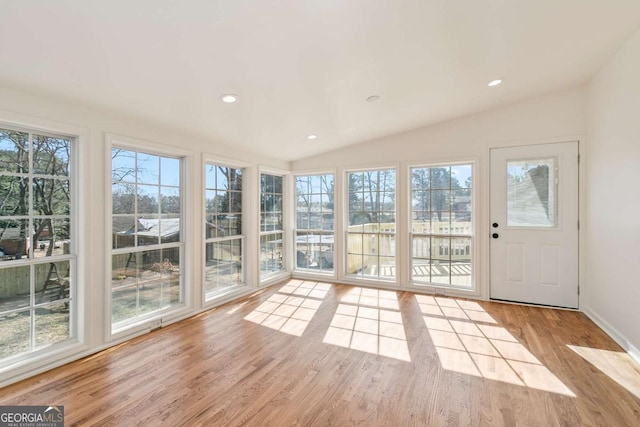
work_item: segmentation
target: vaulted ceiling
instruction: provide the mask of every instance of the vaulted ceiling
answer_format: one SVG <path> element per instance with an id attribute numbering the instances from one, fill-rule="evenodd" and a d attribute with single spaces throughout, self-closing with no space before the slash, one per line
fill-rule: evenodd
<path id="1" fill-rule="evenodd" d="M 190 134 L 286 160 L 294 160 L 343 146 L 451 119 L 586 82 L 606 59 L 640 26 L 640 0 L 137 0 L 0 0 L 0 85 L 42 93 L 96 107 L 119 111 L 144 120 L 164 123 Z M 241 97 L 237 103 L 225 104 L 219 98 L 229 92 Z M 488 81 L 503 78 L 503 84 L 489 89 Z M 366 101 L 373 94 L 380 97 L 375 103 Z"/>

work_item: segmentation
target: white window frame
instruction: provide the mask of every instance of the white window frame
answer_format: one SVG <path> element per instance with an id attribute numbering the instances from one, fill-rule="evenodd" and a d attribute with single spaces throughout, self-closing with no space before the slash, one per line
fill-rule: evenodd
<path id="1" fill-rule="evenodd" d="M 288 171 L 264 167 L 259 167 L 256 179 L 257 199 L 257 210 L 258 214 L 257 225 L 257 242 L 256 263 L 260 287 L 265 287 L 277 282 L 291 275 L 291 262 L 289 258 L 292 227 L 289 225 L 291 199 L 290 194 L 290 172 Z M 263 232 L 261 228 L 261 202 L 262 190 L 261 177 L 264 174 L 282 177 L 282 230 L 267 231 Z M 283 242 L 282 245 L 282 269 L 278 271 L 263 274 L 261 267 L 261 245 L 262 237 L 281 233 Z"/>
<path id="2" fill-rule="evenodd" d="M 72 143 L 70 162 L 72 166 L 69 177 L 71 185 L 70 194 L 71 254 L 67 254 L 74 259 L 70 263 L 69 316 L 69 338 L 65 340 L 35 351 L 26 352 L 19 355 L 8 357 L 0 366 L 0 384 L 10 378 L 24 378 L 44 369 L 43 367 L 87 350 L 89 346 L 86 341 L 87 333 L 86 321 L 88 300 L 85 285 L 89 272 L 86 263 L 86 250 L 88 246 L 86 237 L 81 238 L 80 232 L 86 229 L 86 220 L 88 209 L 78 201 L 90 196 L 89 186 L 82 177 L 88 176 L 90 160 L 88 145 L 90 131 L 87 128 L 8 111 L 0 110 L 0 126 L 7 129 L 69 139 Z M 36 262 L 32 259 L 19 261 L 21 265 L 29 265 Z"/>
<path id="3" fill-rule="evenodd" d="M 191 276 L 193 269 L 193 261 L 189 262 L 192 253 L 190 237 L 192 233 L 193 214 L 191 196 L 192 190 L 190 169 L 193 156 L 192 151 L 182 150 L 156 143 L 124 136 L 106 133 L 105 150 L 105 194 L 107 194 L 105 206 L 107 220 L 105 222 L 105 308 L 105 336 L 108 342 L 147 332 L 163 325 L 168 324 L 185 317 L 192 312 L 193 300 L 192 296 L 193 290 L 188 284 L 192 282 Z M 112 248 L 112 166 L 111 158 L 112 149 L 116 147 L 146 154 L 179 158 L 181 162 L 180 209 L 180 242 L 169 244 L 180 248 L 181 290 L 181 302 L 166 309 L 152 312 L 148 315 L 126 322 L 122 322 L 118 325 L 112 323 L 112 255 L 119 253 L 123 253 L 142 251 L 147 251 L 164 248 L 163 244 L 131 247 L 116 249 Z"/>
<path id="4" fill-rule="evenodd" d="M 478 161 L 474 159 L 461 160 L 456 160 L 410 164 L 407 168 L 407 187 L 408 191 L 407 202 L 407 213 L 406 217 L 408 237 L 407 247 L 408 261 L 408 273 L 409 283 L 407 288 L 421 292 L 437 292 L 446 290 L 448 294 L 454 295 L 458 294 L 463 296 L 472 295 L 477 295 L 479 291 L 476 281 L 479 262 L 477 255 L 478 239 L 476 235 L 477 211 L 477 192 L 480 185 L 477 178 Z M 471 256 L 471 285 L 464 286 L 413 280 L 413 245 L 414 237 L 430 237 L 436 233 L 412 233 L 412 220 L 413 208 L 412 204 L 413 186 L 413 180 L 412 173 L 413 169 L 463 166 L 468 164 L 472 168 L 471 172 L 472 186 L 470 190 L 471 200 L 471 234 L 451 233 L 445 236 L 451 237 L 471 238 L 471 246 L 469 255 Z M 450 246 L 449 251 L 454 250 Z"/>
<path id="5" fill-rule="evenodd" d="M 400 263 L 399 242 L 401 235 L 398 228 L 402 226 L 400 220 L 399 211 L 402 194 L 401 189 L 399 185 L 401 176 L 400 169 L 397 164 L 391 165 L 387 164 L 369 167 L 351 168 L 343 170 L 343 200 L 342 204 L 343 210 L 342 220 L 343 228 L 343 238 L 341 243 L 343 264 L 341 273 L 341 280 L 347 283 L 362 284 L 370 284 L 375 287 L 396 289 L 402 274 L 399 270 Z M 391 170 L 395 172 L 394 202 L 395 230 L 393 233 L 389 232 L 365 233 L 375 235 L 393 236 L 394 240 L 394 260 L 395 276 L 387 278 L 379 276 L 350 274 L 347 272 L 349 251 L 348 249 L 349 239 L 348 239 L 350 223 L 349 218 L 350 209 L 349 200 L 349 175 L 353 173 L 368 172 L 379 172 L 386 170 Z M 381 256 L 377 254 L 378 258 Z"/>
<path id="6" fill-rule="evenodd" d="M 338 260 L 338 249 L 341 243 L 336 240 L 337 234 L 337 223 L 339 216 L 338 204 L 339 195 L 339 191 L 337 179 L 338 176 L 335 170 L 331 171 L 323 171 L 297 172 L 292 175 L 292 198 L 293 214 L 292 253 L 293 257 L 292 261 L 292 267 L 293 273 L 297 276 L 304 276 L 304 275 L 336 278 L 338 271 L 337 258 Z M 334 240 L 333 261 L 333 267 L 332 271 L 325 272 L 321 271 L 314 271 L 309 269 L 297 268 L 296 253 L 297 255 L 297 232 L 302 230 L 298 230 L 297 225 L 297 178 L 303 176 L 307 177 L 316 176 L 321 176 L 324 175 L 332 175 L 334 184 L 333 198 L 334 202 L 333 212 L 334 216 L 333 227 L 331 231 Z M 308 230 L 311 231 L 326 231 L 324 230 Z"/>
<path id="7" fill-rule="evenodd" d="M 202 199 L 203 203 L 202 210 L 202 242 L 201 246 L 202 250 L 202 306 L 210 306 L 214 305 L 222 300 L 226 300 L 245 293 L 250 286 L 249 274 L 246 267 L 251 264 L 247 259 L 247 254 L 251 253 L 249 250 L 249 242 L 248 235 L 251 228 L 249 225 L 254 217 L 250 211 L 251 185 L 251 178 L 253 165 L 249 163 L 241 162 L 210 155 L 204 154 L 202 160 Z M 242 230 L 242 234 L 238 236 L 234 236 L 217 238 L 207 238 L 206 235 L 206 167 L 212 165 L 240 169 L 243 171 L 242 203 L 242 213 L 243 217 Z M 242 283 L 237 286 L 218 292 L 211 293 L 211 298 L 207 299 L 206 282 L 206 244 L 227 241 L 228 241 L 231 240 L 240 240 L 242 245 Z"/>

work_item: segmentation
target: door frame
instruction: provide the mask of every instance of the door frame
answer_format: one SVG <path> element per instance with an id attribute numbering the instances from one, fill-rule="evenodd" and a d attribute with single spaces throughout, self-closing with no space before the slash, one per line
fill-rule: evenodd
<path id="1" fill-rule="evenodd" d="M 489 142 L 485 150 L 486 162 L 482 168 L 484 174 L 482 186 L 486 191 L 487 196 L 482 198 L 481 202 L 486 204 L 478 214 L 483 218 L 478 218 L 479 224 L 478 242 L 480 245 L 480 239 L 484 239 L 483 247 L 486 251 L 486 257 L 481 264 L 487 268 L 480 274 L 485 280 L 486 285 L 482 287 L 481 293 L 484 300 L 508 304 L 518 304 L 544 307 L 562 310 L 581 311 L 586 290 L 584 286 L 585 268 L 585 245 L 586 241 L 583 234 L 586 208 L 586 187 L 587 177 L 586 173 L 587 165 L 587 154 L 588 150 L 584 135 L 568 136 L 557 138 L 549 137 L 526 139 L 517 139 Z M 578 145 L 578 221 L 579 225 L 578 234 L 578 304 L 576 308 L 570 308 L 531 303 L 523 303 L 491 299 L 491 183 L 491 149 L 527 147 L 528 146 L 557 144 L 575 141 Z"/>

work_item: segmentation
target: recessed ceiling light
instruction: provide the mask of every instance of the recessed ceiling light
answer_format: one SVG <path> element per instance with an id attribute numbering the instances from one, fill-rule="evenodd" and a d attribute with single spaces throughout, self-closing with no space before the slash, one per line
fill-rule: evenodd
<path id="1" fill-rule="evenodd" d="M 312 140 L 317 139 L 317 135 L 313 134 L 310 135 L 309 136 L 308 134 L 307 139 Z"/>
<path id="2" fill-rule="evenodd" d="M 379 100 L 380 98 L 380 96 L 378 95 L 374 95 L 370 96 L 366 99 L 368 103 L 369 102 L 375 102 Z"/>
<path id="3" fill-rule="evenodd" d="M 497 79 L 490 81 L 488 84 L 489 87 L 493 87 L 498 85 L 502 83 L 504 81 L 501 79 Z"/>
<path id="4" fill-rule="evenodd" d="M 239 97 L 237 95 L 231 94 L 225 94 L 221 96 L 221 100 L 226 103 L 233 103 L 237 101 L 238 101 Z"/>

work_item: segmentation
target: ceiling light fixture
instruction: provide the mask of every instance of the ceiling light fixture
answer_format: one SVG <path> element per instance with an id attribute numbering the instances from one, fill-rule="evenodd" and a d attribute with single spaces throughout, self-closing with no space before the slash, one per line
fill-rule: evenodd
<path id="1" fill-rule="evenodd" d="M 504 81 L 501 79 L 497 79 L 490 81 L 488 84 L 489 87 L 494 87 L 502 83 Z"/>
<path id="2" fill-rule="evenodd" d="M 380 96 L 378 95 L 371 95 L 373 96 L 369 96 L 366 100 L 371 103 L 374 102 L 378 101 L 380 98 Z"/>
<path id="3" fill-rule="evenodd" d="M 313 134 L 310 135 L 309 136 L 308 134 L 307 139 L 312 140 L 313 140 L 317 139 L 317 135 Z"/>
<path id="4" fill-rule="evenodd" d="M 225 94 L 221 96 L 221 100 L 225 103 L 232 103 L 237 102 L 239 98 L 237 95 L 231 94 Z"/>

